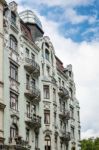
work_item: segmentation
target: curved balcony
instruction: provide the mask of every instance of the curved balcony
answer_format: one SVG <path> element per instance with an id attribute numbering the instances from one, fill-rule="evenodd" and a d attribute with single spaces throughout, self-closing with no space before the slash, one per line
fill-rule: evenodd
<path id="1" fill-rule="evenodd" d="M 59 116 L 63 119 L 68 120 L 70 119 L 70 111 L 68 110 L 64 110 L 60 111 L 60 112 Z"/>
<path id="2" fill-rule="evenodd" d="M 28 72 L 34 74 L 32 75 L 38 77 L 40 74 L 40 68 L 39 64 L 35 62 L 35 60 L 27 58 L 25 58 L 25 65 L 24 66 L 25 68 Z"/>
<path id="3" fill-rule="evenodd" d="M 23 140 L 22 137 L 17 137 L 15 138 L 9 138 L 9 142 L 8 149 L 10 149 L 11 147 L 11 149 L 24 150 L 30 150 L 31 148 L 31 147 L 28 143 L 28 141 Z"/>
<path id="4" fill-rule="evenodd" d="M 60 130 L 60 137 L 63 142 L 69 142 L 71 139 L 70 132 L 66 132 L 65 130 Z"/>
<path id="5" fill-rule="evenodd" d="M 60 97 L 68 99 L 69 97 L 69 93 L 67 89 L 63 87 L 60 86 L 59 88 L 59 92 L 58 93 Z"/>
<path id="6" fill-rule="evenodd" d="M 25 96 L 30 99 L 31 99 L 32 102 L 35 103 L 35 104 L 40 102 L 40 90 L 38 89 L 34 86 L 30 84 L 26 84 Z"/>
<path id="7" fill-rule="evenodd" d="M 31 114 L 26 114 L 26 118 L 25 122 L 27 123 L 30 128 L 39 129 L 41 126 L 41 117 L 34 114 L 35 115 Z"/>

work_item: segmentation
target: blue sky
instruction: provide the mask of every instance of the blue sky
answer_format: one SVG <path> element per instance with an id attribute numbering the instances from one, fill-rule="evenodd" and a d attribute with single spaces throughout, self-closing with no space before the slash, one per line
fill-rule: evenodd
<path id="1" fill-rule="evenodd" d="M 90 42 L 91 41 L 96 38 L 97 39 L 99 38 L 99 34 L 97 34 L 99 31 L 99 10 L 98 12 L 99 6 L 99 1 L 97 0 L 91 0 L 87 3 L 85 4 L 84 5 L 82 0 L 79 5 L 77 4 L 73 5 L 69 4 L 69 5 L 59 3 L 61 4 L 60 5 L 56 3 L 56 5 L 50 4 L 50 2 L 46 0 L 39 2 L 39 0 L 36 2 L 33 0 L 28 1 L 24 0 L 19 2 L 21 3 L 19 4 L 26 6 L 31 6 L 31 9 L 33 9 L 37 10 L 40 14 L 41 15 L 46 17 L 50 20 L 58 23 L 59 25 L 59 33 L 63 35 L 64 37 L 68 38 L 70 37 L 73 41 L 80 42 L 85 40 Z M 32 2 L 32 6 L 31 4 Z M 75 3 L 75 0 L 74 1 Z"/>
<path id="2" fill-rule="evenodd" d="M 99 30 L 99 1 L 97 0 L 27 0 L 17 0 L 18 6 L 18 10 L 19 12 L 25 10 L 25 9 L 29 9 L 35 12 L 40 19 L 44 29 L 45 35 L 49 36 L 52 42 L 55 49 L 56 54 L 63 62 L 65 67 L 68 64 L 72 64 L 74 73 L 74 77 L 76 85 L 76 96 L 80 103 L 81 111 L 81 118 L 82 134 L 82 138 L 87 138 L 93 136 L 99 136 L 99 117 L 96 116 L 99 112 L 99 66 Z M 12 0 L 7 0 L 8 3 Z"/>

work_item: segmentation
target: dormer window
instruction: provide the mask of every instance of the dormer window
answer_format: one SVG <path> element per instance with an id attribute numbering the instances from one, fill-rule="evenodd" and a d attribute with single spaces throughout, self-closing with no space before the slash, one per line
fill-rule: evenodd
<path id="1" fill-rule="evenodd" d="M 45 57 L 49 62 L 49 52 L 46 48 L 45 51 Z"/>
<path id="2" fill-rule="evenodd" d="M 15 26 L 16 24 L 16 14 L 13 12 L 11 12 L 11 21 Z"/>

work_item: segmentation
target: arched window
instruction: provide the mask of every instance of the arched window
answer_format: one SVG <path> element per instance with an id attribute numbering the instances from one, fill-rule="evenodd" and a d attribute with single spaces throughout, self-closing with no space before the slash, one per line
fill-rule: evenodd
<path id="1" fill-rule="evenodd" d="M 18 129 L 17 125 L 13 123 L 10 128 L 10 137 L 13 138 L 17 137 L 18 135 Z"/>
<path id="2" fill-rule="evenodd" d="M 49 53 L 48 49 L 45 49 L 45 57 L 49 62 Z"/>
<path id="3" fill-rule="evenodd" d="M 49 135 L 46 135 L 45 138 L 45 150 L 51 150 L 51 139 Z"/>
<path id="4" fill-rule="evenodd" d="M 10 48 L 13 50 L 17 51 L 17 42 L 16 38 L 12 35 L 10 35 Z"/>

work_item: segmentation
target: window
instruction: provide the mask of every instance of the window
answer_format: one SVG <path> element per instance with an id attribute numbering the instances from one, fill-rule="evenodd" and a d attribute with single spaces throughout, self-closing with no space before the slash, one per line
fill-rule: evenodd
<path id="1" fill-rule="evenodd" d="M 74 119 L 74 108 L 72 107 L 70 107 L 71 118 Z"/>
<path id="2" fill-rule="evenodd" d="M 11 21 L 15 26 L 16 24 L 16 16 L 14 12 L 11 12 Z"/>
<path id="3" fill-rule="evenodd" d="M 56 113 L 54 113 L 54 124 L 56 127 Z"/>
<path id="4" fill-rule="evenodd" d="M 53 88 L 53 101 L 56 102 L 56 89 Z"/>
<path id="5" fill-rule="evenodd" d="M 12 124 L 12 126 L 10 128 L 10 138 L 14 138 L 18 136 L 18 129 L 16 124 Z"/>
<path id="6" fill-rule="evenodd" d="M 26 141 L 29 142 L 29 136 L 30 132 L 28 128 L 26 128 Z"/>
<path id="7" fill-rule="evenodd" d="M 36 84 L 36 83 L 35 79 L 32 79 L 31 83 L 33 88 L 35 88 Z"/>
<path id="8" fill-rule="evenodd" d="M 38 148 L 38 134 L 35 134 L 35 148 Z"/>
<path id="9" fill-rule="evenodd" d="M 74 133 L 75 135 L 74 131 L 74 127 L 71 127 L 71 138 L 74 139 L 75 137 L 75 136 Z"/>
<path id="10" fill-rule="evenodd" d="M 45 51 L 45 57 L 49 62 L 49 52 L 46 48 Z"/>
<path id="11" fill-rule="evenodd" d="M 29 90 L 30 86 L 30 77 L 27 73 L 26 75 L 26 89 Z"/>
<path id="12" fill-rule="evenodd" d="M 63 122 L 64 121 L 60 120 L 60 128 L 64 127 L 63 126 Z"/>
<path id="13" fill-rule="evenodd" d="M 71 99 L 73 96 L 73 92 L 71 88 L 70 89 L 70 95 Z"/>
<path id="14" fill-rule="evenodd" d="M 49 48 L 49 44 L 46 42 L 45 41 L 45 45 L 48 49 Z"/>
<path id="15" fill-rule="evenodd" d="M 69 71 L 69 75 L 71 78 L 72 73 L 71 75 L 71 71 Z"/>
<path id="16" fill-rule="evenodd" d="M 18 111 L 18 95 L 14 94 L 15 93 L 10 92 L 10 108 L 15 110 Z"/>
<path id="17" fill-rule="evenodd" d="M 46 135 L 45 138 L 45 150 L 51 150 L 51 140 L 50 136 Z"/>
<path id="18" fill-rule="evenodd" d="M 44 110 L 44 123 L 46 124 L 50 124 L 50 110 Z"/>
<path id="19" fill-rule="evenodd" d="M 44 63 L 42 63 L 42 75 L 44 75 Z"/>
<path id="20" fill-rule="evenodd" d="M 44 97 L 45 99 L 49 99 L 50 97 L 49 86 L 48 85 L 44 85 L 43 87 L 44 93 Z"/>
<path id="21" fill-rule="evenodd" d="M 31 59 L 34 60 L 35 60 L 35 56 L 32 52 L 31 54 Z"/>
<path id="22" fill-rule="evenodd" d="M 12 35 L 10 35 L 10 48 L 13 50 L 17 51 L 17 42 L 16 38 Z"/>
<path id="23" fill-rule="evenodd" d="M 80 130 L 78 130 L 78 138 L 80 141 Z"/>
<path id="24" fill-rule="evenodd" d="M 47 71 L 47 76 L 50 76 L 50 67 L 48 66 L 46 67 Z"/>
<path id="25" fill-rule="evenodd" d="M 15 80 L 18 81 L 18 67 L 11 63 L 10 64 L 10 77 Z"/>
<path id="26" fill-rule="evenodd" d="M 26 57 L 29 58 L 29 49 L 26 48 Z"/>
<path id="27" fill-rule="evenodd" d="M 79 111 L 77 111 L 78 121 L 80 121 L 80 118 Z"/>
<path id="28" fill-rule="evenodd" d="M 64 81 L 62 81 L 62 85 L 64 88 Z"/>
<path id="29" fill-rule="evenodd" d="M 30 102 L 27 102 L 26 107 L 26 111 L 27 117 L 31 118 L 29 117 L 31 117 L 30 110 Z"/>
<path id="30" fill-rule="evenodd" d="M 58 78 L 59 84 L 60 87 L 61 85 L 61 80 L 62 79 Z"/>

